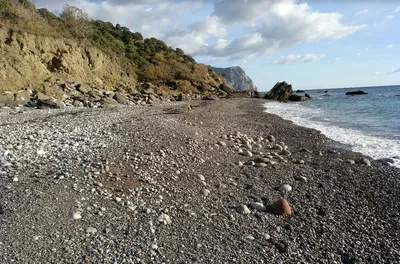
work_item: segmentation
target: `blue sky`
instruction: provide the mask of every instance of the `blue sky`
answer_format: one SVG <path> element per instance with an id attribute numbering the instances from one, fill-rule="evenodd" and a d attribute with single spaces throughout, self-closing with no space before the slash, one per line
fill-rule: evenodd
<path id="1" fill-rule="evenodd" d="M 37 7 L 45 7 L 54 12 L 59 12 L 65 4 L 73 5 L 83 9 L 92 19 L 100 19 L 127 26 L 133 31 L 139 31 L 146 37 L 157 37 L 174 47 L 180 47 L 186 52 L 193 55 L 198 62 L 220 67 L 241 66 L 253 80 L 261 91 L 267 91 L 278 81 L 284 80 L 291 83 L 295 89 L 306 89 L 352 87 L 400 84 L 400 36 L 398 32 L 400 25 L 400 1 L 389 0 L 385 1 L 327 0 L 298 1 L 294 0 L 137 0 L 99 0 L 95 1 L 83 0 L 34 0 Z"/>

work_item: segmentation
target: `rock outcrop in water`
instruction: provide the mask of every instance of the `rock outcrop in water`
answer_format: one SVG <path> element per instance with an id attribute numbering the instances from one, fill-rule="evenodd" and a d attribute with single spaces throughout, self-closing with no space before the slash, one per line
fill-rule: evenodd
<path id="1" fill-rule="evenodd" d="M 346 95 L 360 95 L 369 94 L 363 91 L 359 90 L 358 91 L 346 92 Z"/>
<path id="2" fill-rule="evenodd" d="M 225 73 L 224 77 L 228 85 L 239 91 L 248 91 L 250 90 L 257 91 L 257 87 L 251 79 L 245 72 L 241 67 L 237 66 L 233 67 L 225 68 L 219 68 L 213 67 L 213 70 L 217 73 Z"/>
<path id="3" fill-rule="evenodd" d="M 264 98 L 266 99 L 270 99 L 284 102 L 291 101 L 306 101 L 311 99 L 311 97 L 307 94 L 304 96 L 297 95 L 293 92 L 292 85 L 287 83 L 288 82 L 282 81 L 284 82 L 279 82 L 266 94 Z"/>

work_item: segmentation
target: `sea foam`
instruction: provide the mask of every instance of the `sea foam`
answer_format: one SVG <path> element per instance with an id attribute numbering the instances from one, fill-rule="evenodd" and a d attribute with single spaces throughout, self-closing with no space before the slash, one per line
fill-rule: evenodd
<path id="1" fill-rule="evenodd" d="M 324 109 L 308 107 L 301 103 L 289 103 L 269 102 L 264 104 L 267 113 L 275 114 L 298 125 L 305 127 L 316 129 L 329 138 L 350 147 L 352 151 L 358 152 L 371 157 L 374 159 L 391 158 L 396 162 L 393 165 L 400 168 L 400 141 L 398 140 L 390 139 L 376 135 L 369 134 L 365 131 L 347 127 L 341 127 L 337 125 L 335 121 L 331 119 L 328 111 Z"/>

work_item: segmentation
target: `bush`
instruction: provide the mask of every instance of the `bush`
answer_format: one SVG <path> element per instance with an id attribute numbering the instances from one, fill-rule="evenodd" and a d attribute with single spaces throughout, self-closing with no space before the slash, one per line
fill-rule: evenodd
<path id="1" fill-rule="evenodd" d="M 78 40 L 86 39 L 92 35 L 92 29 L 89 20 L 88 15 L 82 10 L 74 6 L 66 5 L 65 5 L 61 14 L 60 15 L 61 20 L 63 21 L 65 26 L 68 28 L 75 38 L 80 39 Z"/>

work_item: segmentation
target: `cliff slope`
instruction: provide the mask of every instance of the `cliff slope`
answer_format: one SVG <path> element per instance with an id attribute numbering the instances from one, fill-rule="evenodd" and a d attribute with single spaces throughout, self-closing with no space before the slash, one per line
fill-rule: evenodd
<path id="1" fill-rule="evenodd" d="M 213 67 L 213 70 L 217 73 L 224 73 L 225 75 L 224 77 L 228 85 L 232 86 L 234 88 L 239 91 L 252 90 L 257 90 L 257 88 L 253 81 L 251 79 L 245 72 L 242 68 L 238 66 L 233 66 L 235 67 L 223 68 L 219 68 Z"/>
<path id="2" fill-rule="evenodd" d="M 139 94 L 151 87 L 156 96 L 185 94 L 192 95 L 202 95 L 212 93 L 221 96 L 227 93 L 220 89 L 225 83 L 223 78 L 211 70 L 205 65 L 199 64 L 189 55 L 185 54 L 183 50 L 170 48 L 163 41 L 153 38 L 145 38 L 138 32 L 131 32 L 128 28 L 106 22 L 89 20 L 84 12 L 75 7 L 66 6 L 60 16 L 56 16 L 45 9 L 37 9 L 29 2 L 25 0 L 0 0 L 0 92 L 5 91 L 14 93 L 20 90 L 29 90 L 41 92 L 59 99 L 70 96 L 65 91 L 65 87 L 71 88 L 87 86 L 89 90 L 96 89 L 102 91 L 119 91 L 124 93 Z"/>

